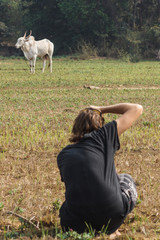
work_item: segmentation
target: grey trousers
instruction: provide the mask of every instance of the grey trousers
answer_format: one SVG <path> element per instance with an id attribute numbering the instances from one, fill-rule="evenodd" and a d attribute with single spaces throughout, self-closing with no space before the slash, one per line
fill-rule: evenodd
<path id="1" fill-rule="evenodd" d="M 136 204 L 137 200 L 137 192 L 135 183 L 131 176 L 128 174 L 119 174 L 118 176 L 121 189 L 123 198 L 125 198 L 125 199 L 128 204 L 127 203 L 128 207 L 127 212 L 126 214 L 130 213 L 132 211 Z"/>

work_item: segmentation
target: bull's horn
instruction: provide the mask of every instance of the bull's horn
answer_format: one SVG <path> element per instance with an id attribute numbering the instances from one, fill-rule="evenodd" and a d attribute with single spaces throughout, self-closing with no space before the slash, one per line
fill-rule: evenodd
<path id="1" fill-rule="evenodd" d="M 32 32 L 32 30 L 30 30 L 29 38 L 31 36 Z"/>
<path id="2" fill-rule="evenodd" d="M 32 30 L 30 30 L 30 34 L 25 38 L 27 39 L 31 36 L 32 32 Z"/>
<path id="3" fill-rule="evenodd" d="M 23 37 L 25 38 L 26 36 L 26 31 Z"/>

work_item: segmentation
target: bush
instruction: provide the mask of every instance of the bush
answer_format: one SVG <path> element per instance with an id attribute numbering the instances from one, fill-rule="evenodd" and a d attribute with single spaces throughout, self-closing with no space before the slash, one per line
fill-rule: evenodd
<path id="1" fill-rule="evenodd" d="M 97 48 L 90 43 L 84 42 L 86 41 L 81 41 L 81 42 L 77 44 L 77 51 L 79 55 L 80 58 L 83 59 L 87 59 L 94 58 L 98 56 L 98 52 Z"/>

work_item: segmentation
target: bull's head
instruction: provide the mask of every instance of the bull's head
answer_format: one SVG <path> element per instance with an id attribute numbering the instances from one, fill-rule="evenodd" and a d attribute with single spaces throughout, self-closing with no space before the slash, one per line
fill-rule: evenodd
<path id="1" fill-rule="evenodd" d="M 26 37 L 26 33 L 28 32 L 25 32 L 24 36 L 19 38 L 18 39 L 16 44 L 15 45 L 16 48 L 18 48 L 22 47 L 25 43 L 26 42 L 28 41 L 31 36 L 32 32 L 32 30 L 30 30 L 30 34 Z"/>

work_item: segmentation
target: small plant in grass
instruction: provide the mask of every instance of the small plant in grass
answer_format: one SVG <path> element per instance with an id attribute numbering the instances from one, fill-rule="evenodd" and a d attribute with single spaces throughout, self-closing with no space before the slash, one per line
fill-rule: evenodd
<path id="1" fill-rule="evenodd" d="M 48 229 L 45 229 L 42 222 L 41 221 L 41 226 L 42 236 L 43 238 L 47 236 L 48 236 Z"/>
<path id="2" fill-rule="evenodd" d="M 139 198 L 138 198 L 136 203 L 137 205 L 141 203 L 143 201 Z"/>
<path id="3" fill-rule="evenodd" d="M 87 227 L 88 231 L 89 232 L 85 232 L 81 234 L 78 234 L 75 230 L 74 232 L 71 228 L 70 231 L 66 232 L 62 232 L 61 230 L 61 232 L 56 234 L 56 237 L 60 239 L 68 239 L 79 240 L 77 239 L 84 240 L 89 240 L 95 237 L 96 233 L 95 231 L 90 224 L 85 223 Z M 101 230 L 97 234 L 100 236 L 105 236 L 107 234 L 108 224 L 109 226 L 110 220 L 107 225 L 107 226 L 103 226 Z"/>
<path id="4" fill-rule="evenodd" d="M 81 234 L 78 234 L 75 230 L 74 232 L 71 228 L 70 231 L 64 233 L 62 232 L 58 233 L 56 237 L 59 239 L 60 239 L 64 240 L 62 239 L 78 240 L 89 240 L 93 238 L 95 236 L 90 233 L 87 233 L 85 232 Z"/>
<path id="5" fill-rule="evenodd" d="M 85 223 L 90 234 L 90 235 L 94 236 L 95 235 L 95 231 L 90 224 L 86 223 Z"/>
<path id="6" fill-rule="evenodd" d="M 4 239 L 17 239 L 19 237 L 19 233 L 15 230 L 10 231 L 12 232 L 5 232 L 4 235 Z"/>
<path id="7" fill-rule="evenodd" d="M 107 234 L 108 232 L 108 227 L 111 220 L 109 220 L 107 226 L 103 226 L 101 230 L 100 232 L 99 230 L 99 234 L 103 236 Z"/>
<path id="8" fill-rule="evenodd" d="M 60 199 L 58 199 L 54 201 L 53 204 L 53 209 L 54 211 L 58 211 L 60 209 L 61 205 L 60 201 L 58 200 Z"/>
<path id="9" fill-rule="evenodd" d="M 30 224 L 27 223 L 24 219 L 20 218 L 19 217 L 19 221 L 21 224 L 18 229 L 18 230 L 22 232 L 26 229 L 30 227 L 31 227 Z"/>
<path id="10" fill-rule="evenodd" d="M 3 202 L 0 202 L 0 210 L 2 210 L 4 206 Z"/>
<path id="11" fill-rule="evenodd" d="M 10 195 L 14 195 L 17 191 L 17 189 L 13 189 L 8 192 Z"/>
<path id="12" fill-rule="evenodd" d="M 17 206 L 15 209 L 15 212 L 22 213 L 24 212 L 24 209 L 20 207 Z"/>

